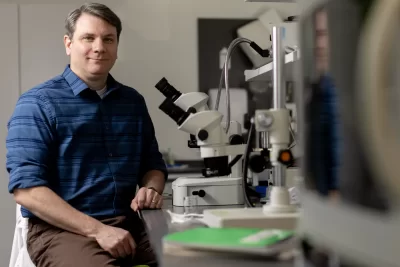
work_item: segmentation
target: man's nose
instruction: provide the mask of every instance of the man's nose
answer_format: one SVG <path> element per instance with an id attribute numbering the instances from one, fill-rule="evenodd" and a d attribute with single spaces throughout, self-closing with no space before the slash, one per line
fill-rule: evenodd
<path id="1" fill-rule="evenodd" d="M 106 51 L 105 46 L 103 40 L 99 38 L 100 39 L 96 39 L 93 43 L 93 51 L 97 53 L 102 53 Z"/>

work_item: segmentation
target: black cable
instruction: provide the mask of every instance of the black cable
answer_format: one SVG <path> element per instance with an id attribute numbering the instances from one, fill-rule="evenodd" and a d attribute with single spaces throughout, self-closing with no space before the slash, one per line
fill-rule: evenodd
<path id="1" fill-rule="evenodd" d="M 249 158 L 250 153 L 251 149 L 250 150 L 252 139 L 252 137 L 254 129 L 254 124 L 252 121 L 251 124 L 248 134 L 248 138 L 245 150 L 244 156 L 243 173 L 242 178 L 243 176 L 243 186 L 242 186 L 245 203 L 246 207 L 253 207 L 256 206 L 252 204 L 247 193 L 247 174 Z"/>
<path id="2" fill-rule="evenodd" d="M 229 163 L 229 167 L 231 168 L 241 159 L 242 155 L 238 155 L 230 162 Z"/>

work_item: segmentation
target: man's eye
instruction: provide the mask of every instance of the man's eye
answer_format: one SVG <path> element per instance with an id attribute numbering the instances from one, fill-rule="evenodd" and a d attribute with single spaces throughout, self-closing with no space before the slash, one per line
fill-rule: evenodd
<path id="1" fill-rule="evenodd" d="M 91 37 L 87 36 L 83 38 L 84 40 L 91 41 L 93 40 L 93 37 Z"/>
<path id="2" fill-rule="evenodd" d="M 105 41 L 107 43 L 113 43 L 114 40 L 111 38 L 106 38 Z"/>

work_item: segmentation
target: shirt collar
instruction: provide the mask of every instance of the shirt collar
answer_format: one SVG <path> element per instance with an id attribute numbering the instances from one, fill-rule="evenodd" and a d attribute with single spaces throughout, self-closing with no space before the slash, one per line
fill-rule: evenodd
<path id="1" fill-rule="evenodd" d="M 75 96 L 79 95 L 83 90 L 89 89 L 88 85 L 75 74 L 71 69 L 69 64 L 68 64 L 65 69 L 62 75 L 65 79 L 71 88 Z M 114 79 L 111 74 L 108 74 L 107 83 L 108 93 L 117 89 L 121 87 L 121 84 Z"/>

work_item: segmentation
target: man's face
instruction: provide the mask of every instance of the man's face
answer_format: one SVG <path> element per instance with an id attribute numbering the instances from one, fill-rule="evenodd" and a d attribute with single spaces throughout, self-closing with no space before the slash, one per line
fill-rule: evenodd
<path id="1" fill-rule="evenodd" d="M 326 11 L 319 11 L 316 15 L 315 19 L 316 35 L 316 40 L 315 45 L 316 51 L 315 51 L 317 63 L 317 67 L 319 71 L 325 71 L 328 69 L 329 61 L 329 56 L 330 52 L 329 47 L 329 33 L 328 16 Z"/>
<path id="2" fill-rule="evenodd" d="M 106 76 L 113 66 L 117 58 L 117 51 L 118 45 L 116 28 L 100 18 L 84 13 L 79 18 L 76 23 L 75 31 L 71 40 L 68 36 L 63 37 L 66 49 L 66 53 L 70 56 L 71 64 L 71 68 L 75 71 L 89 79 L 94 79 L 98 76 Z"/>

